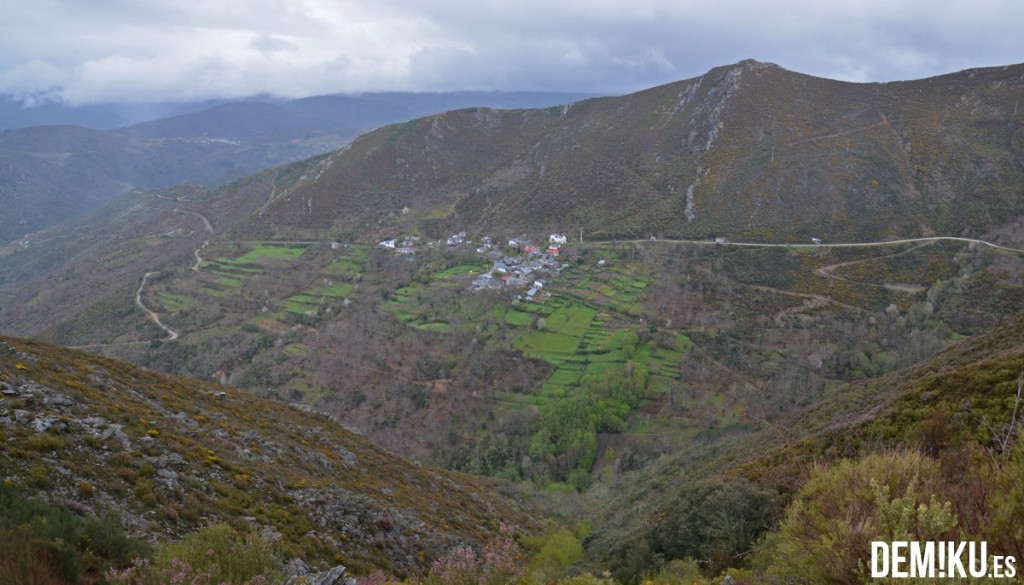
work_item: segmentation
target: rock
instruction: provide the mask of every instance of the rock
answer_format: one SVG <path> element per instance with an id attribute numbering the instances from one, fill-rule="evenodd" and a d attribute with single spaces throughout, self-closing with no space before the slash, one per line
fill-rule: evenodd
<path id="1" fill-rule="evenodd" d="M 72 399 L 63 394 L 55 393 L 48 396 L 47 401 L 49 404 L 58 407 L 68 407 L 73 406 L 74 403 Z"/>
<path id="2" fill-rule="evenodd" d="M 356 455 L 344 448 L 339 445 L 335 447 L 335 452 L 341 457 L 343 465 L 348 468 L 352 467 L 356 464 L 357 460 Z"/>
<path id="3" fill-rule="evenodd" d="M 262 528 L 261 532 L 261 536 L 266 540 L 273 543 L 279 542 L 283 537 L 282 533 L 273 525 L 267 525 Z"/>
<path id="4" fill-rule="evenodd" d="M 346 569 L 343 565 L 339 565 L 327 571 L 311 575 L 293 576 L 287 581 L 287 585 L 356 585 L 356 579 L 346 577 Z"/>
<path id="5" fill-rule="evenodd" d="M 304 562 L 301 558 L 293 558 L 286 563 L 283 571 L 289 579 L 289 584 L 297 577 L 309 575 L 312 571 Z"/>
<path id="6" fill-rule="evenodd" d="M 162 468 L 157 470 L 156 475 L 163 479 L 168 479 L 175 480 L 178 478 L 178 474 L 174 471 L 166 468 Z"/>
<path id="7" fill-rule="evenodd" d="M 132 450 L 130 439 L 128 437 L 122 430 L 121 425 L 110 425 L 101 433 L 100 438 L 103 440 L 113 437 L 121 443 L 123 450 L 128 451 Z"/>

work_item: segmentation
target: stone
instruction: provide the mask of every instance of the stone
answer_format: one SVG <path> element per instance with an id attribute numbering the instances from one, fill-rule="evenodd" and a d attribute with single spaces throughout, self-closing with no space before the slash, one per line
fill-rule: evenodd
<path id="1" fill-rule="evenodd" d="M 58 407 L 71 407 L 74 403 L 72 399 L 63 394 L 55 393 L 47 397 L 47 402 L 52 405 Z"/>
<path id="2" fill-rule="evenodd" d="M 346 577 L 346 569 L 343 565 L 339 565 L 329 570 L 324 572 L 308 575 L 297 575 L 292 577 L 287 581 L 287 585 L 356 585 L 356 579 Z"/>

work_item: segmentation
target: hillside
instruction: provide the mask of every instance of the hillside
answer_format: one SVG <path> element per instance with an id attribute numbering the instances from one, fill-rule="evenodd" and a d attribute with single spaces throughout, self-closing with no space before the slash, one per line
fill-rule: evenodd
<path id="1" fill-rule="evenodd" d="M 243 394 L 232 388 L 145 371 L 129 365 L 90 354 L 14 338 L 0 339 L 0 418 L 3 422 L 0 463 L 7 485 L 23 489 L 87 515 L 115 512 L 130 535 L 150 541 L 177 539 L 210 523 L 225 522 L 243 530 L 254 529 L 276 542 L 287 555 L 324 568 L 341 562 L 358 573 L 381 568 L 401 575 L 442 553 L 454 542 L 478 542 L 496 532 L 499 521 L 521 523 L 526 519 L 481 481 L 405 460 L 387 453 L 322 414 Z"/>
<path id="2" fill-rule="evenodd" d="M 13 129 L 0 133 L 0 205 L 8 212 L 0 230 L 0 242 L 8 242 L 80 214 L 127 191 L 160 189 L 182 184 L 213 187 L 266 168 L 320 154 L 341 147 L 360 134 L 382 125 L 467 106 L 532 107 L 570 101 L 584 97 L 571 94 L 518 92 L 455 92 L 436 94 L 369 94 L 361 96 L 321 96 L 296 100 L 235 101 L 146 122 L 104 131 L 66 125 L 48 125 Z"/>
<path id="3" fill-rule="evenodd" d="M 829 241 L 862 241 L 930 235 L 981 235 L 1024 213 L 1018 194 L 1024 186 L 1021 116 L 1017 105 L 1024 80 L 1024 66 L 965 71 L 931 79 L 883 84 L 854 84 L 810 77 L 768 64 L 747 61 L 711 70 L 703 76 L 620 97 L 595 99 L 543 110 L 497 111 L 479 108 L 452 112 L 381 129 L 362 137 L 334 160 L 319 180 L 278 199 L 250 230 L 266 232 L 268 220 L 281 238 L 313 233 L 357 234 L 382 225 L 434 235 L 461 225 L 468 230 L 541 233 L 555 227 L 590 238 L 668 237 L 805 242 L 816 236 Z M 410 212 L 396 220 L 387 213 L 405 208 Z"/>
<path id="4" fill-rule="evenodd" d="M 999 489 L 1020 493 L 1019 479 L 1001 488 L 991 483 L 995 471 L 1015 453 L 1020 466 L 1024 419 L 1015 414 L 1015 394 L 1024 374 L 1024 313 L 1019 313 L 921 362 L 875 379 L 861 381 L 795 411 L 750 434 L 736 434 L 719 442 L 695 442 L 663 456 L 657 462 L 604 484 L 600 513 L 593 515 L 596 529 L 588 542 L 587 554 L 594 560 L 620 566 L 645 566 L 657 552 L 657 535 L 673 520 L 664 511 L 702 480 L 748 481 L 791 502 L 814 475 L 855 462 L 906 451 L 919 454 L 939 468 L 946 487 L 939 497 L 953 501 L 964 532 L 976 534 L 993 519 L 985 517 L 982 492 Z M 987 538 L 1014 553 L 1021 551 L 1013 536 L 989 533 Z M 896 459 L 908 467 L 891 469 L 892 474 L 914 473 L 907 460 Z M 867 482 L 870 476 L 861 476 L 858 481 Z"/>
<path id="5" fill-rule="evenodd" d="M 30 234 L 73 217 L 134 189 L 149 190 L 167 188 L 181 184 L 212 186 L 245 176 L 267 166 L 309 156 L 321 151 L 321 147 L 295 146 L 280 149 L 269 145 L 217 140 L 168 137 L 150 138 L 112 132 L 103 132 L 70 126 L 46 126 L 3 132 L 0 136 L 0 204 L 8 211 L 0 231 L 0 241 L 6 242 L 18 238 L 30 246 L 34 238 Z M 336 147 L 343 142 L 335 142 L 330 145 Z"/>

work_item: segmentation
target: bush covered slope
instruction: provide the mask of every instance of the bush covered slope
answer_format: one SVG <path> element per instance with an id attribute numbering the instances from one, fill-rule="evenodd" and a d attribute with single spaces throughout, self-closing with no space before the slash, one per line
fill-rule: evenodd
<path id="1" fill-rule="evenodd" d="M 89 514 L 116 513 L 130 535 L 152 541 L 177 538 L 211 522 L 226 522 L 242 530 L 255 528 L 279 544 L 286 556 L 302 558 L 312 565 L 343 563 L 358 572 L 380 567 L 399 574 L 424 563 L 456 541 L 481 541 L 497 530 L 500 521 L 521 522 L 523 517 L 478 480 L 416 464 L 384 452 L 323 415 L 242 394 L 231 388 L 144 371 L 126 364 L 84 353 L 6 337 L 0 344 L 0 418 L 3 422 L 0 461 L 3 478 L 10 485 L 36 491 L 49 500 Z"/>

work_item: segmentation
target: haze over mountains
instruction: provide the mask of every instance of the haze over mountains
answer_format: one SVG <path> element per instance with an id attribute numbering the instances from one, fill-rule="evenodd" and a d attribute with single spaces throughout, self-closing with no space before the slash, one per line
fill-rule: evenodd
<path id="1" fill-rule="evenodd" d="M 116 123 L 120 111 L 133 112 L 131 106 L 60 109 L 44 105 L 38 111 L 21 109 L 7 101 L 0 112 L 0 128 L 11 128 L 0 134 L 0 204 L 9 212 L 0 229 L 0 241 L 7 241 L 72 217 L 130 189 L 158 189 L 184 183 L 205 186 L 214 186 L 270 166 L 296 160 L 338 148 L 361 133 L 382 125 L 466 106 L 533 107 L 563 103 L 584 97 L 575 94 L 455 92 L 438 94 L 368 94 L 360 96 L 324 96 L 287 101 L 264 100 L 178 106 L 179 114 L 126 126 Z M 150 113 L 170 110 L 168 105 L 153 105 Z"/>

